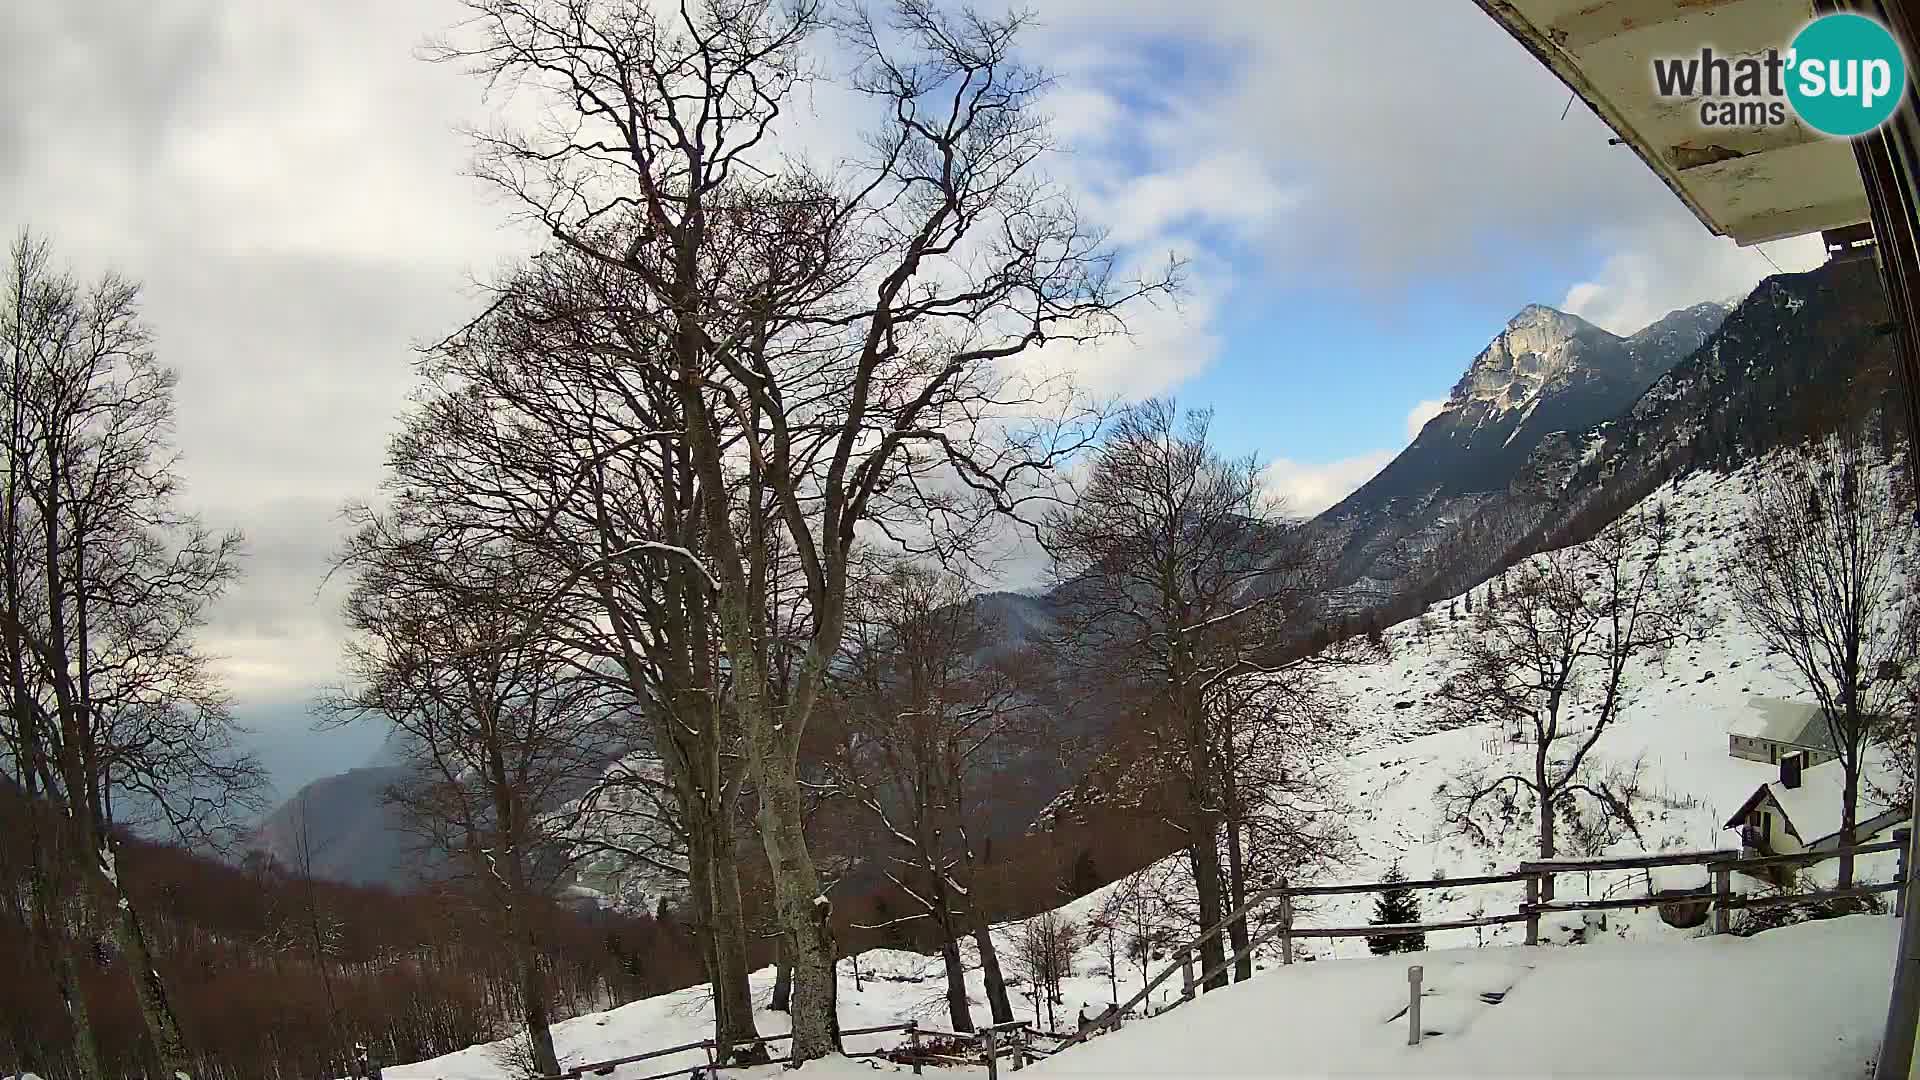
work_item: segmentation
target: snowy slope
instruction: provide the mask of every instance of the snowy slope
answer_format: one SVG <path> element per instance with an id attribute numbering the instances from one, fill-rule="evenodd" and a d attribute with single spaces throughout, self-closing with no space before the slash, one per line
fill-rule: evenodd
<path id="1" fill-rule="evenodd" d="M 1130 1076 L 1277 1075 L 1633 1075 L 1868 1076 L 1884 1011 L 1898 923 L 1888 917 L 1863 915 L 1782 928 L 1749 938 L 1724 937 L 1680 942 L 1605 942 L 1578 948 L 1446 949 L 1411 957 L 1348 959 L 1267 969 L 1248 982 L 1202 997 L 1170 1016 L 1134 1022 L 1032 1067 L 1035 1075 Z M 563 1065 L 607 1059 L 705 1038 L 711 1018 L 703 992 L 695 988 L 564 1022 L 554 1029 Z M 938 973 L 914 954 L 875 952 L 861 957 L 862 968 L 881 972 L 856 991 L 847 960 L 841 963 L 842 1017 L 847 1027 L 887 1024 L 913 1017 L 940 1025 Z M 492 1047 L 477 1048 L 384 1072 L 395 1080 L 509 1080 Z M 1423 966 L 1422 1045 L 1406 1046 L 1406 968 L 1410 960 Z M 810 1064 L 801 1075 L 829 1078 L 911 1073 L 883 1062 L 832 1060 Z M 612 1080 L 702 1065 L 702 1054 L 692 1052 L 617 1069 Z M 1082 977 L 1067 981 L 1067 1009 L 1105 997 L 1105 979 Z M 850 1037 L 850 1052 L 898 1044 L 898 1036 Z M 726 1073 L 741 1080 L 769 1080 L 784 1073 L 775 1066 Z M 785 1030 L 784 1015 L 762 1012 L 757 1017 L 762 1034 Z M 984 1069 L 927 1069 L 927 1075 L 984 1075 Z M 761 1001 L 770 987 L 771 971 L 753 980 Z"/>
<path id="2" fill-rule="evenodd" d="M 1668 556 L 1670 570 L 1689 569 L 1705 583 L 1704 596 L 1715 621 L 1701 642 L 1673 651 L 1662 663 L 1639 663 L 1627 673 L 1632 695 L 1616 724 L 1596 745 L 1594 767 L 1602 771 L 1639 761 L 1650 804 L 1644 808 L 1645 844 L 1626 836 L 1605 853 L 1738 847 L 1737 835 L 1721 825 L 1759 785 L 1777 777 L 1777 768 L 1728 755 L 1728 730 L 1747 710 L 1748 697 L 1804 698 L 1785 659 L 1770 655 L 1730 602 L 1725 576 L 1748 483 L 1765 459 L 1730 475 L 1700 471 L 1658 491 L 1647 501 L 1664 503 L 1675 521 L 1677 542 Z M 1449 617 L 1449 603 L 1436 604 L 1426 616 L 1387 630 L 1390 660 L 1338 672 L 1336 678 L 1350 702 L 1356 749 L 1341 769 L 1362 855 L 1337 874 L 1342 880 L 1375 880 L 1397 859 L 1409 877 L 1458 876 L 1507 869 L 1535 854 L 1530 817 L 1524 815 L 1494 849 L 1478 847 L 1446 827 L 1437 808 L 1436 788 L 1468 767 L 1490 762 L 1525 772 L 1533 747 L 1504 743 L 1494 724 L 1443 731 L 1438 692 L 1453 667 L 1458 636 L 1472 633 L 1472 621 L 1457 601 L 1458 620 Z M 1481 902 L 1487 911 L 1510 910 L 1520 898 L 1518 887 L 1485 887 L 1425 896 L 1424 918 L 1466 916 Z M 1364 923 L 1372 901 L 1356 897 L 1328 899 L 1312 921 L 1320 925 Z M 1591 887 L 1594 894 L 1633 887 L 1630 874 L 1613 873 L 1561 884 L 1563 899 Z M 1679 935 L 1646 912 L 1608 918 L 1613 932 Z M 1343 956 L 1364 952 L 1364 942 L 1352 939 L 1314 947 Z M 1473 930 L 1430 939 L 1429 946 L 1472 942 Z M 1488 943 L 1516 938 L 1519 926 L 1486 929 Z M 1808 772 L 1810 781 L 1827 779 L 1814 774 L 1839 767 L 1828 763 Z M 1862 818 L 1881 807 L 1869 803 Z"/>
<path id="3" fill-rule="evenodd" d="M 1364 939 L 1311 940 L 1296 947 L 1315 962 L 1282 967 L 1269 950 L 1254 981 L 1205 998 L 1167 1020 L 1138 1023 L 1040 1066 L 1042 1071 L 1089 1073 L 1323 1072 L 1539 1073 L 1571 1062 L 1584 1072 L 1832 1075 L 1857 1071 L 1869 1056 L 1884 997 L 1894 922 L 1865 915 L 1730 940 L 1667 927 L 1650 911 L 1612 913 L 1584 947 L 1521 950 L 1519 925 L 1429 934 L 1430 1025 L 1447 1033 L 1415 1051 L 1388 1019 L 1403 1001 L 1406 958 L 1366 958 Z M 1677 525 L 1673 566 L 1697 573 L 1719 617 L 1702 641 L 1628 673 L 1635 692 L 1616 725 L 1596 747 L 1600 768 L 1639 760 L 1654 804 L 1643 807 L 1644 841 L 1623 837 L 1607 853 L 1736 847 L 1738 839 L 1720 825 L 1775 768 L 1729 757 L 1727 735 L 1751 696 L 1800 697 L 1784 659 L 1772 658 L 1730 606 L 1723 576 L 1748 480 L 1765 460 L 1730 475 L 1698 473 L 1656 492 Z M 1436 695 L 1453 667 L 1455 642 L 1472 628 L 1462 604 L 1456 621 L 1442 602 L 1425 617 L 1388 629 L 1389 658 L 1336 672 L 1347 709 L 1349 754 L 1331 765 L 1342 783 L 1358 854 L 1326 880 L 1374 881 L 1396 860 L 1410 877 L 1459 876 L 1509 868 L 1533 854 L 1529 818 L 1489 847 L 1476 846 L 1442 825 L 1434 789 L 1465 768 L 1531 749 L 1506 745 L 1492 725 L 1449 728 Z M 712 1016 L 702 987 L 558 1024 L 556 1042 L 568 1062 L 599 1060 L 706 1037 Z M 875 950 L 841 966 L 842 1021 L 847 1028 L 916 1019 L 929 1026 L 947 1026 L 939 958 Z M 1137 988 L 1166 961 L 1108 963 L 1105 936 L 1089 932 L 1057 1011 L 1061 1028 Z M 1621 872 L 1561 876 L 1560 898 L 1705 884 L 1703 872 L 1688 869 L 1647 875 Z M 1517 884 L 1424 893 L 1423 919 L 1512 911 L 1522 898 Z M 397 1080 L 496 1080 L 507 1075 L 485 1047 L 386 1072 Z M 1067 904 L 1055 914 L 1085 929 L 1104 911 L 1128 934 L 1123 880 Z M 1304 925 L 1361 925 L 1371 915 L 1368 897 L 1327 898 L 1299 920 Z M 969 990 L 977 1022 L 987 1021 L 984 991 L 968 944 Z M 998 928 L 1003 963 L 1014 976 L 1017 924 Z M 1185 859 L 1177 855 L 1142 873 L 1178 884 Z M 1883 881 L 1892 870 L 1890 854 L 1861 861 L 1861 876 Z M 1544 929 L 1547 943 L 1565 943 L 1580 920 L 1570 915 Z M 808 1074 L 869 1074 L 869 1063 L 837 1062 Z M 1478 991 L 1519 987 L 1496 1007 L 1479 1002 Z M 761 1033 L 785 1031 L 785 1015 L 761 1012 Z M 1014 988 L 1017 1015 L 1035 1015 L 1024 985 Z M 758 1001 L 768 999 L 773 972 L 752 977 Z M 1175 978 L 1149 1004 L 1160 1009 L 1180 992 Z M 677 1060 L 646 1064 L 653 1073 L 683 1063 Z M 857 1051 L 887 1039 L 851 1040 Z"/>
<path id="4" fill-rule="evenodd" d="M 1749 938 L 1722 938 L 1671 944 L 1614 944 L 1573 949 L 1472 949 L 1301 965 L 1273 972 L 1200 999 L 1169 1017 L 1130 1025 L 1036 1066 L 1035 1075 L 1418 1075 L 1865 1076 L 1878 1044 L 1898 923 L 1886 917 L 1858 916 L 1790 927 Z M 1422 1028 L 1430 1034 L 1417 1046 L 1405 1045 L 1408 960 L 1423 965 Z M 1503 994 L 1491 1004 L 1481 994 Z"/>

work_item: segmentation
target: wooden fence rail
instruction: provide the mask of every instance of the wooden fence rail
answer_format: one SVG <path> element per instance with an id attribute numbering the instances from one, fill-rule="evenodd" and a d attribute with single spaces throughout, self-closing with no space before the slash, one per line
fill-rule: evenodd
<path id="1" fill-rule="evenodd" d="M 1068 1037 L 1036 1032 L 1026 1020 L 994 1025 L 969 1034 L 922 1027 L 915 1022 L 843 1030 L 843 1037 L 903 1032 L 908 1038 L 907 1054 L 916 1075 L 934 1055 L 921 1053 L 921 1039 L 973 1040 L 990 1079 L 997 1080 L 999 1058 L 1009 1057 L 1016 1072 L 1031 1061 L 1060 1052 L 1118 1024 L 1176 972 L 1182 973 L 1182 994 L 1168 1009 L 1194 999 L 1201 988 L 1278 936 L 1286 965 L 1293 962 L 1292 940 L 1398 936 L 1526 922 L 1526 945 L 1537 945 L 1542 915 L 1699 903 L 1711 906 L 1716 934 L 1730 931 L 1730 912 L 1903 891 L 1908 877 L 1908 830 L 1899 829 L 1892 840 L 1827 851 L 1748 857 L 1735 850 L 1673 852 L 1612 858 L 1533 860 L 1505 873 L 1430 879 L 1280 887 L 1258 892 L 1215 925 L 1174 951 L 1173 961 L 1123 1004 L 1113 1005 Z M 1295 898 L 1366 894 L 1396 890 L 1427 891 L 1517 883 L 1526 885 L 1527 899 L 1513 912 L 1417 923 L 1340 927 L 1298 927 L 1293 924 Z M 1732 892 L 1730 874 L 1804 865 L 1895 850 L 1901 853 L 1895 881 L 1774 896 L 1746 896 Z M 1554 877 L 1564 874 L 1647 869 L 1697 864 L 1712 877 L 1710 886 L 1696 890 L 1656 892 L 1649 896 L 1558 901 L 1550 899 Z M 709 1039 L 574 1067 L 542 1080 L 584 1080 L 588 1076 L 606 1076 L 623 1066 L 695 1050 L 706 1051 L 706 1064 L 626 1080 L 658 1080 L 694 1073 L 709 1076 L 739 1063 L 716 1060 L 718 1045 Z M 1241 948 L 1196 975 L 1193 968 L 1200 949 L 1261 908 L 1277 902 L 1279 917 Z M 787 1033 L 737 1042 L 736 1049 L 790 1040 Z M 1061 1040 L 1051 1049 L 1034 1046 L 1036 1033 Z M 851 1053 L 848 1057 L 880 1057 L 900 1050 Z M 965 1055 L 955 1063 L 972 1063 L 976 1058 Z"/>
<path id="2" fill-rule="evenodd" d="M 1014 1071 L 1021 1071 L 1028 1063 L 1058 1051 L 1034 1046 L 1031 1022 L 1018 1020 L 984 1027 L 970 1034 L 919 1026 L 917 1021 L 841 1030 L 841 1038 L 898 1032 L 907 1035 L 907 1047 L 846 1053 L 847 1058 L 882 1057 L 903 1052 L 915 1075 L 921 1075 L 923 1064 L 934 1060 L 934 1055 L 921 1053 L 921 1038 L 972 1041 L 978 1045 L 973 1054 L 941 1059 L 956 1064 L 985 1064 L 990 1080 L 996 1080 L 1000 1058 L 1010 1059 Z M 697 1050 L 706 1051 L 706 1063 L 690 1067 L 683 1065 L 667 1071 L 621 1080 L 664 1080 L 669 1077 L 715 1076 L 723 1069 L 787 1062 L 789 1057 L 771 1057 L 763 1062 L 718 1061 L 716 1040 L 706 1039 L 608 1060 L 582 1064 L 536 1080 L 584 1080 L 589 1076 L 606 1076 L 624 1066 Z M 735 1049 L 791 1040 L 790 1032 L 742 1040 L 734 1044 Z"/>
<path id="3" fill-rule="evenodd" d="M 1182 995 L 1167 1007 L 1176 1008 L 1192 999 L 1200 988 L 1276 937 L 1281 940 L 1283 965 L 1293 963 L 1292 940 L 1398 936 L 1525 922 L 1527 945 L 1538 945 L 1541 916 L 1558 913 L 1620 910 L 1694 903 L 1710 905 L 1715 934 L 1731 931 L 1730 913 L 1800 902 L 1813 902 L 1903 891 L 1907 877 L 1908 830 L 1903 828 L 1890 840 L 1837 850 L 1770 856 L 1743 856 L 1739 850 L 1720 849 L 1599 858 L 1546 859 L 1522 862 L 1515 871 L 1450 878 L 1280 887 L 1259 892 L 1213 927 L 1172 953 L 1173 962 L 1126 1002 L 1109 1008 L 1060 1046 L 1060 1050 L 1093 1037 L 1120 1021 L 1177 971 L 1184 973 Z M 1517 883 L 1526 886 L 1526 899 L 1512 912 L 1418 923 L 1341 927 L 1299 927 L 1292 924 L 1294 898 L 1378 893 L 1393 890 L 1427 891 Z M 1771 868 L 1810 865 L 1835 859 L 1897 850 L 1902 854 L 1894 881 L 1779 896 L 1757 897 L 1734 894 L 1730 874 Z M 1554 879 L 1561 874 L 1628 871 L 1687 865 L 1700 866 L 1711 879 L 1707 888 L 1680 892 L 1651 890 L 1649 896 L 1562 901 L 1552 900 Z M 1239 951 L 1194 976 L 1193 967 L 1199 948 L 1268 904 L 1278 902 L 1278 919 Z"/>

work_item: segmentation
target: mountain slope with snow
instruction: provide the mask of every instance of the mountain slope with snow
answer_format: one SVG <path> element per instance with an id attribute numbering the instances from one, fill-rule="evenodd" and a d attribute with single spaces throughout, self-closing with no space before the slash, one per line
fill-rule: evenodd
<path id="1" fill-rule="evenodd" d="M 1317 519 L 1317 524 L 1338 538 L 1343 550 L 1334 583 L 1342 586 L 1369 578 L 1401 582 L 1449 524 L 1501 502 L 1543 439 L 1554 432 L 1585 429 L 1619 415 L 1658 378 L 1705 342 L 1728 312 L 1724 306 L 1708 303 L 1673 312 L 1630 337 L 1619 337 L 1564 312 L 1537 304 L 1524 307 L 1469 365 L 1440 413 L 1426 424 L 1411 444 L 1366 484 Z"/>
<path id="2" fill-rule="evenodd" d="M 1649 910 L 1608 913 L 1604 926 L 1572 913 L 1544 920 L 1541 949 L 1522 948 L 1520 925 L 1433 932 L 1421 957 L 1367 958 L 1364 937 L 1296 941 L 1297 964 L 1284 967 L 1272 947 L 1260 954 L 1255 979 L 1189 1005 L 1175 1018 L 1134 1023 L 1035 1067 L 1040 1074 L 1325 1073 L 1536 1074 L 1570 1068 L 1583 1072 L 1835 1075 L 1863 1069 L 1874 1053 L 1896 922 L 1867 914 L 1731 939 L 1668 926 Z M 1697 574 L 1714 621 L 1697 641 L 1627 671 L 1631 701 L 1595 749 L 1598 769 L 1640 765 L 1639 830 L 1583 851 L 1569 838 L 1562 855 L 1737 848 L 1723 821 L 1778 768 L 1729 756 L 1728 734 L 1754 696 L 1798 698 L 1793 674 L 1740 619 L 1723 580 L 1749 482 L 1770 464 L 1763 458 L 1728 474 L 1700 471 L 1655 491 L 1646 506 L 1664 505 L 1676 530 L 1666 569 Z M 1535 853 L 1528 814 L 1483 844 L 1461 835 L 1441 815 L 1435 789 L 1467 770 L 1490 764 L 1520 764 L 1533 748 L 1509 744 L 1495 724 L 1451 724 L 1437 700 L 1472 624 L 1461 598 L 1386 631 L 1387 657 L 1336 671 L 1346 754 L 1327 764 L 1338 776 L 1354 841 L 1354 855 L 1320 880 L 1375 881 L 1395 862 L 1412 878 L 1458 877 L 1511 868 Z M 1129 879 L 1069 902 L 1054 914 L 1079 926 L 1081 947 L 1052 1022 L 1063 1028 L 1130 994 L 1171 957 L 1127 958 Z M 946 1025 L 940 958 L 878 949 L 841 962 L 840 1001 L 848 1028 L 899 1022 Z M 575 1064 L 703 1038 L 711 1016 L 703 987 L 564 1022 L 555 1032 L 564 1055 Z M 1706 885 L 1704 870 L 1561 874 L 1559 899 L 1646 894 L 1652 888 Z M 1518 884 L 1427 891 L 1419 896 L 1424 921 L 1514 910 L 1524 897 Z M 494 1049 L 483 1048 L 386 1072 L 396 1080 L 502 1080 Z M 1417 1049 L 1404 1046 L 1405 966 L 1414 961 L 1428 971 L 1427 1027 L 1438 1033 Z M 1299 926 L 1359 926 L 1369 922 L 1371 897 L 1327 897 L 1299 912 Z M 1185 857 L 1176 854 L 1140 876 L 1178 889 Z M 1019 923 L 995 931 L 1009 973 L 1018 976 Z M 1884 881 L 1894 869 L 1892 853 L 1860 860 L 1861 878 Z M 978 967 L 965 944 L 976 1019 L 987 1020 Z M 886 1063 L 809 1066 L 826 1075 L 894 1069 Z M 701 1063 L 694 1053 L 647 1064 L 635 1076 Z M 1150 927 L 1181 941 L 1194 929 L 1149 913 Z M 1036 1002 L 1024 981 L 1014 987 L 1019 1015 L 1034 1016 Z M 1179 994 L 1177 977 L 1154 994 L 1152 1008 L 1163 1008 Z M 783 1031 L 784 1015 L 761 1013 L 761 1032 Z M 856 1051 L 891 1043 L 881 1035 L 851 1041 Z M 754 976 L 755 994 L 764 1002 L 773 973 Z"/>

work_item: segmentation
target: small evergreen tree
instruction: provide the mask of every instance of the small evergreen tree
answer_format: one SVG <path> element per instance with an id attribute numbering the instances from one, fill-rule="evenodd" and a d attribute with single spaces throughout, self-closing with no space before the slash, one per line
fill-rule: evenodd
<path id="1" fill-rule="evenodd" d="M 1369 924 L 1380 925 L 1416 923 L 1420 918 L 1418 901 L 1411 889 L 1402 887 L 1389 889 L 1377 895 L 1374 915 Z M 1378 956 L 1401 952 L 1416 952 L 1425 950 L 1424 934 L 1367 937 L 1369 950 Z M 1397 861 L 1389 869 L 1383 880 L 1387 882 L 1401 882 L 1407 880 Z"/>

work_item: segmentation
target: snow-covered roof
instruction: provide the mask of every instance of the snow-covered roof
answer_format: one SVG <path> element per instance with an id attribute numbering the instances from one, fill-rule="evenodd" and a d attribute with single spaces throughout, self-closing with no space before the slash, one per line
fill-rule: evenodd
<path id="1" fill-rule="evenodd" d="M 1786 817 L 1791 831 L 1805 846 L 1837 833 L 1841 824 L 1845 772 L 1838 762 L 1829 762 L 1802 770 L 1799 787 L 1790 788 L 1776 780 L 1760 786 L 1727 823 L 1728 827 L 1737 827 L 1745 815 L 1763 796 L 1770 799 Z M 1858 821 L 1863 822 L 1884 810 L 1863 791 L 1856 798 Z"/>
<path id="2" fill-rule="evenodd" d="M 1761 738 L 1781 743 L 1831 751 L 1833 746 L 1830 730 L 1821 707 L 1816 703 L 1756 696 L 1747 698 L 1745 711 L 1731 725 L 1731 733 L 1738 736 Z"/>

